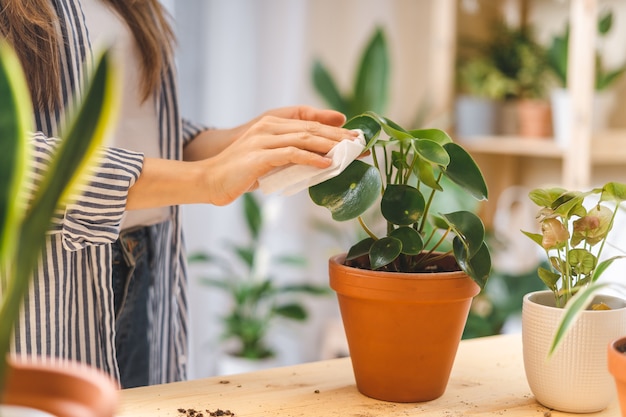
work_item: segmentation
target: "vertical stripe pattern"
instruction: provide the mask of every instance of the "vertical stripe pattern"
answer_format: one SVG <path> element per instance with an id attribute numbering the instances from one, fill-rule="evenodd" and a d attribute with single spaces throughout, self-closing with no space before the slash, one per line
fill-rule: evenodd
<path id="1" fill-rule="evenodd" d="M 45 356 L 52 362 L 58 358 L 79 360 L 97 367 L 119 379 L 119 372 L 115 356 L 115 318 L 111 277 L 111 243 L 117 239 L 129 189 L 137 179 L 142 169 L 143 155 L 125 150 L 107 148 L 100 153 L 100 166 L 83 188 L 81 197 L 56 216 L 49 234 L 15 333 L 14 353 L 25 360 L 30 355 Z M 150 384 L 163 383 L 184 379 L 186 375 L 187 345 L 186 261 L 183 249 L 179 207 L 172 207 L 170 220 L 159 225 L 157 244 L 158 276 L 150 294 L 149 337 L 154 348 L 150 360 L 152 372 Z M 80 96 L 85 70 L 84 63 L 92 63 L 92 53 L 79 0 L 51 0 L 59 17 L 64 44 L 61 51 L 63 62 L 61 86 L 65 107 L 71 106 L 70 97 Z M 164 158 L 181 159 L 183 145 L 205 128 L 180 119 L 178 111 L 175 75 L 172 69 L 164 75 L 160 92 L 155 102 L 160 125 L 160 148 Z M 35 116 L 38 132 L 33 135 L 34 155 L 32 181 L 35 185 L 61 138 L 55 138 L 64 113 L 42 109 Z"/>

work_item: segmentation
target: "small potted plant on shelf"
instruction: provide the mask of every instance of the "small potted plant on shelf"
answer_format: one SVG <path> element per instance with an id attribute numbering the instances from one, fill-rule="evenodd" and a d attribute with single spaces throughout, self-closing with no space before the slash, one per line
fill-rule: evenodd
<path id="1" fill-rule="evenodd" d="M 567 89 L 567 77 L 569 54 L 570 30 L 568 22 L 563 32 L 554 35 L 547 50 L 548 64 L 559 85 L 551 91 L 551 101 L 553 112 L 553 123 L 555 140 L 566 147 L 569 139 L 571 119 L 571 102 L 569 93 Z M 614 68 L 607 68 L 604 62 L 604 58 L 601 49 L 597 47 L 595 55 L 595 75 L 594 86 L 595 94 L 593 100 L 594 109 L 592 127 L 595 132 L 606 128 L 608 124 L 607 120 L 611 110 L 613 99 L 611 88 L 626 73 L 626 65 L 621 65 Z M 597 26 L 597 35 L 601 40 L 609 36 L 613 25 L 613 13 L 610 9 L 599 15 Z"/>
<path id="2" fill-rule="evenodd" d="M 515 91 L 515 82 L 503 74 L 489 57 L 481 56 L 476 56 L 460 61 L 457 72 L 457 82 L 459 93 L 455 100 L 455 132 L 459 137 L 466 139 L 476 136 L 486 136 L 493 135 L 498 133 L 499 110 L 501 101 Z"/>
<path id="3" fill-rule="evenodd" d="M 89 367 L 76 364 L 64 367 L 62 362 L 55 364 L 40 364 L 35 358 L 27 363 L 13 361 L 9 355 L 10 345 L 22 302 L 28 291 L 31 275 L 55 210 L 63 206 L 77 189 L 77 183 L 94 158 L 96 148 L 113 126 L 116 93 L 113 69 L 108 52 L 103 55 L 93 75 L 92 81 L 83 101 L 78 106 L 62 142 L 46 172 L 39 173 L 38 184 L 31 184 L 28 138 L 33 129 L 30 96 L 19 61 L 13 50 L 0 40 L 0 142 L 0 299 L 0 415 L 8 413 L 8 408 L 17 406 L 43 411 L 61 417 L 113 417 L 117 399 L 117 385 L 109 376 Z M 32 195 L 24 195 L 27 189 L 31 189 Z"/>
<path id="4" fill-rule="evenodd" d="M 609 343 L 626 332 L 626 301 L 618 297 L 598 294 L 600 290 L 612 284 L 597 282 L 601 275 L 621 255 L 604 258 L 608 235 L 612 229 L 620 204 L 626 201 L 626 184 L 610 182 L 601 187 L 584 192 L 555 188 L 537 189 L 530 191 L 529 198 L 540 207 L 538 217 L 542 233 L 523 232 L 545 250 L 551 268 L 538 267 L 538 275 L 549 290 L 528 293 L 523 299 L 522 329 L 525 370 L 530 387 L 538 401 L 548 407 L 567 412 L 594 412 L 605 408 L 613 397 L 612 381 L 606 366 L 606 348 Z"/>
<path id="5" fill-rule="evenodd" d="M 272 257 L 266 262 L 263 243 L 261 237 L 265 217 L 261 206 L 253 193 L 245 193 L 243 197 L 243 210 L 249 238 L 249 242 L 244 245 L 230 244 L 234 258 L 237 262 L 233 263 L 227 256 L 220 253 L 197 252 L 190 255 L 190 262 L 218 266 L 219 276 L 208 275 L 200 280 L 203 284 L 219 289 L 229 296 L 227 311 L 222 317 L 223 328 L 222 338 L 226 344 L 224 355 L 218 362 L 217 373 L 224 375 L 266 368 L 279 365 L 276 355 L 275 347 L 268 338 L 268 334 L 277 318 L 304 322 L 308 317 L 308 312 L 299 298 L 300 295 L 316 296 L 329 295 L 329 288 L 305 283 L 280 284 L 266 269 L 269 265 L 275 267 L 280 265 L 301 268 L 305 266 L 306 261 L 302 256 L 286 255 Z"/>
<path id="6" fill-rule="evenodd" d="M 333 219 L 339 221 L 356 219 L 368 236 L 351 247 L 348 252 L 329 259 L 330 284 L 337 294 L 358 389 L 364 394 L 379 399 L 397 402 L 415 402 L 436 399 L 444 392 L 473 297 L 484 287 L 491 269 L 491 257 L 485 241 L 485 229 L 479 217 L 470 211 L 435 213 L 430 211 L 437 194 L 446 193 L 444 177 L 464 189 L 468 195 L 482 201 L 487 198 L 487 188 L 483 176 L 471 156 L 444 131 L 437 129 L 407 130 L 377 113 L 368 112 L 350 119 L 345 127 L 363 130 L 373 164 L 357 159 L 339 175 L 309 189 L 310 198 L 317 204 L 330 210 Z M 373 223 L 365 224 L 365 212 Z"/>

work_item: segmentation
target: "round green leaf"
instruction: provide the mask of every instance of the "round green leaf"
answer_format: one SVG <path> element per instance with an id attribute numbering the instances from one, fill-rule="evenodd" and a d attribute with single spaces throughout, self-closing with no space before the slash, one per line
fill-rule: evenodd
<path id="1" fill-rule="evenodd" d="M 445 220 L 466 248 L 469 258 L 473 257 L 483 245 L 485 236 L 485 231 L 483 223 L 477 215 L 468 211 L 459 211 L 442 215 Z"/>
<path id="2" fill-rule="evenodd" d="M 445 143 L 444 148 L 450 157 L 450 163 L 444 172 L 447 177 L 467 191 L 478 200 L 486 200 L 488 196 L 487 186 L 483 176 L 479 168 L 471 156 L 459 145 L 455 143 Z"/>
<path id="3" fill-rule="evenodd" d="M 416 152 L 425 160 L 438 165 L 445 167 L 450 163 L 450 157 L 444 148 L 439 144 L 431 140 L 425 139 L 419 139 L 413 141 L 413 145 Z"/>
<path id="4" fill-rule="evenodd" d="M 365 139 L 367 144 L 367 148 L 371 147 L 375 141 L 373 139 L 377 138 L 381 130 L 380 123 L 371 116 L 364 114 L 351 118 L 344 126 L 344 128 L 349 129 L 359 129 L 363 131 Z"/>
<path id="5" fill-rule="evenodd" d="M 419 254 L 422 250 L 424 246 L 423 240 L 420 234 L 416 230 L 411 227 L 404 226 L 393 230 L 389 235 L 401 241 L 402 243 L 402 253 L 409 255 L 415 255 Z"/>
<path id="6" fill-rule="evenodd" d="M 427 186 L 431 188 L 439 191 L 443 191 L 443 189 L 435 177 L 433 167 L 430 163 L 418 156 L 416 156 L 417 160 L 414 168 L 414 172 L 417 176 L 420 182 Z"/>
<path id="7" fill-rule="evenodd" d="M 374 242 L 370 250 L 370 262 L 372 270 L 378 269 L 394 261 L 400 254 L 402 250 L 402 242 L 394 237 L 384 237 Z"/>
<path id="8" fill-rule="evenodd" d="M 453 251 L 458 264 L 463 271 L 479 285 L 481 289 L 484 287 L 491 272 L 491 257 L 488 248 L 484 242 L 473 257 L 469 257 L 466 248 L 457 235 L 453 240 Z"/>
<path id="9" fill-rule="evenodd" d="M 356 159 L 339 175 L 319 184 L 309 188 L 309 195 L 314 203 L 327 208 L 331 213 L 334 220 L 343 221 L 355 218 L 364 213 L 378 198 L 381 188 L 381 178 L 378 170 L 364 162 Z"/>
<path id="10" fill-rule="evenodd" d="M 434 129 L 426 129 L 410 130 L 409 132 L 414 138 L 423 139 L 427 139 L 435 142 L 442 146 L 447 143 L 451 143 L 453 141 L 448 134 L 444 131 L 440 129 Z"/>
<path id="11" fill-rule="evenodd" d="M 346 260 L 352 260 L 364 255 L 369 254 L 370 249 L 375 240 L 369 237 L 362 240 L 350 248 L 346 257 Z"/>
<path id="12" fill-rule="evenodd" d="M 391 184 L 386 188 L 381 201 L 381 210 L 384 217 L 390 222 L 397 225 L 409 225 L 417 222 L 423 214 L 425 209 L 425 201 L 423 196 L 420 191 L 413 187 L 406 185 L 397 185 Z"/>

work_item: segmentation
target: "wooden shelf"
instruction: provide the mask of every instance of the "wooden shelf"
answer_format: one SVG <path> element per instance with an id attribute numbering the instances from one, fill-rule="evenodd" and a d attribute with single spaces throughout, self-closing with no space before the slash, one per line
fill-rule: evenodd
<path id="1" fill-rule="evenodd" d="M 549 158 L 562 158 L 564 153 L 563 149 L 558 146 L 551 138 L 526 138 L 510 136 L 494 136 L 492 137 L 477 137 L 469 139 L 459 139 L 459 141 L 470 153 L 493 154 Z"/>
<path id="2" fill-rule="evenodd" d="M 565 158 L 566 149 L 560 146 L 551 138 L 526 138 L 514 136 L 486 136 L 484 137 L 460 138 L 459 141 L 469 152 L 474 154 L 503 155 L 521 157 L 527 157 L 557 159 Z M 626 159 L 626 129 L 605 131 L 595 134 L 591 139 L 591 163 L 595 165 L 622 164 Z"/>

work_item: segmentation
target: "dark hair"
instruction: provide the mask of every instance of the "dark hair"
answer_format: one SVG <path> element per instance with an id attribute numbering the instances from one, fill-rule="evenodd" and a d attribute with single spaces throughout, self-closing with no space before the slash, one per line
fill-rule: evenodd
<path id="1" fill-rule="evenodd" d="M 60 50 L 62 43 L 58 18 L 50 0 L 0 0 L 0 32 L 15 49 L 23 66 L 28 69 L 26 75 L 35 107 L 60 106 Z M 158 87 L 163 72 L 171 63 L 175 37 L 166 12 L 157 0 L 102 0 L 116 11 L 124 20 L 133 34 L 140 54 L 143 75 L 141 89 L 143 100 L 147 99 Z"/>

